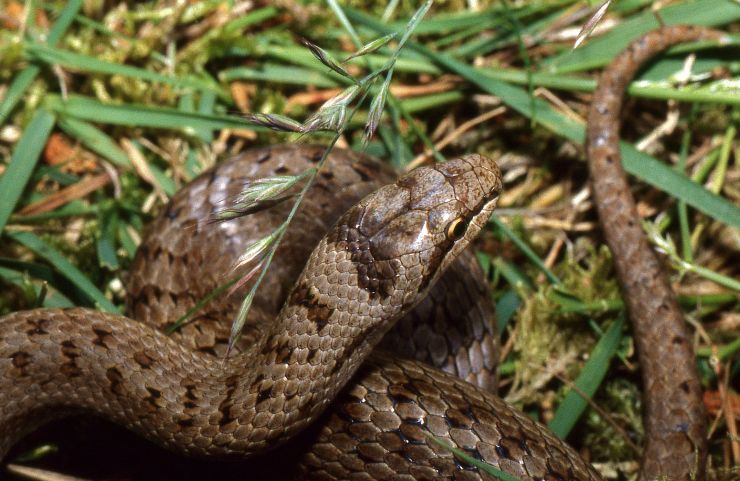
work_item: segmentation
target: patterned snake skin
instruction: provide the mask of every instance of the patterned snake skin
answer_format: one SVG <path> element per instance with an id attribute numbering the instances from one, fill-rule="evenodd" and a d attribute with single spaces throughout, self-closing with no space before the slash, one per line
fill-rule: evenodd
<path id="1" fill-rule="evenodd" d="M 489 218 L 502 183 L 495 163 L 476 155 L 430 167 L 420 168 L 370 195 L 346 212 L 334 227 L 295 225 L 296 237 L 326 231 L 294 285 L 279 316 L 260 325 L 256 321 L 240 354 L 218 359 L 227 332 L 215 321 L 225 307 L 216 304 L 180 334 L 184 342 L 130 319 L 84 309 L 23 311 L 0 320 L 0 356 L 3 378 L 13 380 L 0 391 L 3 454 L 21 436 L 61 409 L 93 412 L 133 430 L 173 450 L 199 456 L 249 456 L 284 443 L 318 418 L 362 363 L 362 368 L 334 403 L 299 464 L 303 477 L 311 479 L 392 478 L 480 479 L 484 475 L 459 462 L 423 434 L 431 433 L 523 478 L 599 479 L 596 473 L 573 450 L 493 395 L 443 371 L 371 351 L 396 318 L 422 298 L 440 272 L 458 256 Z M 152 232 L 135 262 L 131 285 L 133 313 L 153 325 L 177 317 L 180 301 L 201 296 L 190 277 L 221 283 L 237 252 L 226 240 L 251 228 L 235 226 L 236 221 L 207 225 L 195 222 L 230 194 L 222 191 L 262 168 L 285 174 L 288 166 L 316 160 L 320 147 L 286 146 L 252 151 L 207 173 L 180 194 L 154 223 Z M 493 350 L 474 327 L 457 326 L 466 334 L 464 357 L 447 346 L 445 356 L 428 355 L 442 367 L 487 385 L 483 358 Z M 348 168 L 362 181 L 378 164 L 364 157 L 338 151 L 329 161 L 331 175 L 347 177 L 347 189 L 359 189 Z M 273 276 L 263 290 L 281 297 L 281 280 Z M 270 299 L 255 305 L 255 320 L 270 308 Z M 427 317 L 442 304 L 432 301 L 416 317 Z M 477 320 L 485 309 L 477 307 L 467 317 Z M 320 223 L 309 211 L 302 222 Z M 459 276 L 470 266 L 447 271 Z M 305 206 L 308 210 L 325 208 L 316 203 Z M 213 247 L 193 251 L 191 244 Z M 449 294 L 460 294 L 450 282 Z M 427 352 L 439 352 L 431 341 Z"/>
<path id="2" fill-rule="evenodd" d="M 266 175 L 296 173 L 317 160 L 321 148 L 286 146 L 250 151 L 208 172 L 180 193 L 154 223 L 136 259 L 130 282 L 129 313 L 138 321 L 85 309 L 21 311 L 0 319 L 0 460 L 23 435 L 54 417 L 77 412 L 94 413 L 122 425 L 174 451 L 192 455 L 248 457 L 274 448 L 297 436 L 303 439 L 295 476 L 307 479 L 446 479 L 497 479 L 460 461 L 428 438 L 430 434 L 522 480 L 600 480 L 598 473 L 563 442 L 489 392 L 495 385 L 493 366 L 498 350 L 491 324 L 491 309 L 474 259 L 463 251 L 489 217 L 501 188 L 500 173 L 494 163 L 476 155 L 417 170 L 349 207 L 366 193 L 387 182 L 391 174 L 374 160 L 351 153 L 335 152 L 314 191 L 326 190 L 318 202 L 307 203 L 277 257 L 290 260 L 270 272 L 252 311 L 238 354 L 222 359 L 230 319 L 239 295 L 210 303 L 194 322 L 170 337 L 160 331 L 214 287 L 221 284 L 246 240 L 264 236 L 275 224 L 237 221 L 206 225 L 201 220 L 250 179 Z M 644 367 L 644 375 L 660 377 L 646 384 L 650 435 L 642 476 L 662 473 L 673 479 L 688 479 L 690 471 L 702 475 L 704 421 L 689 339 L 682 322 L 668 319 L 671 294 L 662 275 L 648 272 L 658 264 L 631 250 L 626 257 L 632 268 L 621 265 L 623 256 L 605 225 L 638 337 L 649 336 L 640 345 L 643 363 L 665 339 L 673 345 L 660 352 L 664 364 L 681 370 Z M 621 222 L 634 225 L 627 186 L 602 186 L 612 176 L 602 164 L 619 167 L 616 147 L 620 98 L 628 75 L 607 73 L 595 98 L 589 129 L 589 152 L 594 171 L 594 194 L 598 203 L 617 206 L 609 222 L 618 232 L 616 242 L 649 252 L 641 236 L 619 230 Z M 648 36 L 620 58 L 631 76 L 642 61 L 671 43 L 700 37 L 696 30 L 681 28 Z M 649 301 L 632 299 L 630 274 L 645 273 L 638 283 Z M 666 322 L 668 326 L 640 328 L 645 322 L 634 317 L 648 304 L 651 323 Z M 336 224 L 317 213 L 324 210 L 347 211 Z M 373 349 L 378 343 L 415 360 L 408 360 Z M 380 340 L 403 314 L 395 337 Z M 317 245 L 301 274 L 299 259 Z M 260 216 L 283 218 L 280 207 Z M 437 287 L 425 298 L 438 276 Z M 619 61 L 608 71 L 618 72 Z"/>
<path id="3" fill-rule="evenodd" d="M 607 243 L 612 251 L 620 285 L 630 316 L 640 357 L 645 397 L 645 420 L 647 441 L 640 473 L 640 480 L 652 480 L 662 476 L 672 480 L 703 479 L 707 451 L 706 416 L 702 399 L 702 390 L 696 366 L 691 335 L 667 278 L 640 225 L 635 202 L 628 185 L 626 175 L 622 167 L 618 143 L 623 92 L 641 65 L 660 52 L 677 43 L 698 40 L 721 40 L 725 35 L 721 32 L 690 26 L 669 26 L 649 33 L 633 43 L 606 68 L 599 83 L 588 117 L 587 147 L 593 194 Z"/>

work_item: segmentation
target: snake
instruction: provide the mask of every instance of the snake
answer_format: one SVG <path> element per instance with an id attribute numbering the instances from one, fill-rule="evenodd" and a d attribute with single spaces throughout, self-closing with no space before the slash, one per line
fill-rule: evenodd
<path id="1" fill-rule="evenodd" d="M 478 480 L 498 478 L 451 453 L 450 447 L 523 480 L 602 480 L 601 475 L 572 448 L 529 417 L 495 395 L 498 348 L 490 300 L 478 265 L 468 247 L 492 214 L 503 185 L 497 163 L 477 153 L 414 170 L 395 180 L 388 166 L 367 156 L 337 149 L 330 154 L 307 201 L 289 229 L 275 259 L 286 259 L 270 270 L 233 354 L 225 358 L 229 322 L 239 304 L 233 296 L 218 298 L 200 311 L 195 320 L 172 336 L 162 330 L 223 280 L 246 243 L 274 227 L 268 220 L 285 215 L 280 206 L 241 218 L 217 223 L 205 222 L 224 201 L 260 176 L 292 174 L 319 162 L 324 146 L 284 145 L 246 151 L 206 172 L 179 193 L 154 221 L 133 262 L 126 317 L 84 308 L 23 310 L 0 317 L 0 458 L 6 462 L 19 440 L 51 419 L 81 413 L 103 417 L 177 453 L 195 457 L 259 459 L 266 454 L 298 451 L 291 477 L 306 479 Z M 669 46 L 683 41 L 721 38 L 721 33 L 703 28 L 681 26 L 660 28 L 636 40 L 605 69 L 595 93 L 588 119 L 587 144 L 592 190 L 637 338 L 645 387 L 647 440 L 640 479 L 702 479 L 706 454 L 706 424 L 689 333 L 661 266 L 644 237 L 619 156 L 618 137 L 622 97 L 627 83 L 644 62 Z"/>

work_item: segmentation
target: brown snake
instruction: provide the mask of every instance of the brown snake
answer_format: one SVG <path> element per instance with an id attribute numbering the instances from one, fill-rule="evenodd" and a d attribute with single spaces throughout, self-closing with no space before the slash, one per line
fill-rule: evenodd
<path id="1" fill-rule="evenodd" d="M 487 297 L 476 292 L 482 288 L 460 289 L 468 270 L 480 276 L 469 254 L 452 264 L 489 218 L 502 184 L 495 163 L 476 155 L 417 170 L 368 196 L 346 212 L 332 228 L 311 209 L 341 209 L 388 179 L 379 163 L 353 153 L 332 154 L 322 182 L 346 175 L 336 201 L 304 206 L 304 220 L 293 228 L 295 251 L 308 251 L 320 233 L 325 232 L 297 281 L 297 261 L 270 276 L 263 287 L 268 295 L 255 303 L 253 325 L 237 353 L 223 361 L 224 321 L 234 306 L 233 299 L 214 303 L 180 334 L 168 338 L 159 329 L 177 317 L 215 285 L 220 284 L 252 227 L 237 220 L 204 227 L 200 221 L 227 195 L 258 174 L 285 173 L 315 160 L 320 148 L 287 146 L 251 151 L 210 171 L 181 192 L 161 215 L 137 256 L 130 284 L 130 313 L 142 322 L 85 309 L 23 311 L 0 317 L 0 460 L 21 437 L 54 416 L 81 411 L 101 415 L 177 452 L 203 456 L 249 456 L 279 446 L 317 421 L 301 447 L 300 476 L 311 479 L 495 479 L 456 459 L 428 438 L 427 432 L 523 480 L 599 480 L 599 474 L 566 444 L 489 392 L 495 384 L 490 362 L 497 354 Z M 646 380 L 648 441 L 641 476 L 649 480 L 661 474 L 677 480 L 703 474 L 705 423 L 690 339 L 673 295 L 642 233 L 617 152 L 618 124 L 623 88 L 642 62 L 673 43 L 721 35 L 705 29 L 667 27 L 639 39 L 606 70 L 589 115 L 588 145 L 594 195 L 629 307 Z M 426 332 L 414 355 L 482 387 L 477 387 L 437 368 L 372 350 L 396 320 L 418 303 L 447 265 L 452 265 L 429 300 L 425 300 L 396 328 L 406 337 L 396 341 L 396 350 L 412 352 L 411 330 Z M 460 320 L 458 340 L 442 342 L 437 332 L 449 329 L 450 317 Z M 287 299 L 279 315 L 261 326 L 256 321 L 274 311 Z M 461 297 L 471 302 L 448 307 L 453 317 L 437 312 Z M 294 253 L 283 246 L 282 254 L 291 260 Z"/>

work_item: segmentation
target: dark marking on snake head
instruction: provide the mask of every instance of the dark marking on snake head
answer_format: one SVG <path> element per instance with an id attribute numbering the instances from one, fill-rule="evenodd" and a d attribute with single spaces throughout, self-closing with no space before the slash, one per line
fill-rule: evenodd
<path id="1" fill-rule="evenodd" d="M 217 356 L 217 353 L 215 349 L 215 346 L 211 345 L 203 345 L 205 346 L 200 346 L 196 349 L 200 352 L 214 356 Z"/>
<path id="2" fill-rule="evenodd" d="M 413 382 L 407 382 L 402 385 L 402 387 L 407 391 L 412 393 L 417 396 L 421 395 L 421 393 L 414 384 Z M 450 317 L 451 320 L 454 317 Z"/>
<path id="3" fill-rule="evenodd" d="M 78 377 L 82 375 L 82 370 L 78 367 L 74 358 L 72 358 L 67 362 L 63 363 L 60 367 L 60 371 L 65 377 L 71 378 Z"/>
<path id="4" fill-rule="evenodd" d="M 257 405 L 270 398 L 272 389 L 271 387 L 260 387 L 260 389 L 257 396 L 257 400 L 256 403 Z"/>
<path id="5" fill-rule="evenodd" d="M 279 347 L 276 352 L 276 356 L 275 361 L 277 363 L 284 363 L 289 360 L 292 354 L 294 349 L 289 345 L 289 340 L 286 339 L 286 342 Z"/>
<path id="6" fill-rule="evenodd" d="M 46 326 L 48 325 L 50 321 L 46 319 L 28 319 L 27 322 L 31 327 L 30 329 L 26 331 L 26 332 L 29 337 L 37 335 L 41 335 L 48 334 L 46 330 Z"/>
<path id="7" fill-rule="evenodd" d="M 531 456 L 532 452 L 528 444 L 527 443 L 527 439 L 529 439 L 525 436 L 523 436 L 519 438 L 519 446 L 521 450 Z"/>
<path id="8" fill-rule="evenodd" d="M 316 324 L 317 331 L 321 331 L 325 327 L 334 311 L 335 310 L 330 308 L 325 305 L 316 303 L 316 305 L 308 308 L 307 315 L 308 319 Z"/>
<path id="9" fill-rule="evenodd" d="M 412 393 L 407 390 L 402 386 L 394 384 L 388 387 L 387 392 L 389 397 L 396 403 L 416 403 L 416 396 Z"/>
<path id="10" fill-rule="evenodd" d="M 680 389 L 687 394 L 690 392 L 690 387 L 688 382 L 686 381 L 683 382 L 679 384 L 679 386 Z"/>
<path id="11" fill-rule="evenodd" d="M 81 369 L 77 366 L 76 361 L 80 354 L 79 350 L 71 340 L 66 340 L 61 343 L 62 349 L 62 355 L 68 360 L 60 366 L 60 372 L 67 377 L 71 378 L 75 377 L 79 377 L 82 373 Z"/>
<path id="12" fill-rule="evenodd" d="M 150 395 L 145 399 L 148 403 L 154 410 L 159 409 L 159 405 L 157 401 L 161 396 L 161 391 L 152 387 L 146 386 L 146 389 Z"/>
<path id="13" fill-rule="evenodd" d="M 116 394 L 119 395 L 123 394 L 122 384 L 123 380 L 123 377 L 120 371 L 116 367 L 112 367 L 107 369 L 106 373 L 106 377 L 110 384 L 111 391 Z"/>
<path id="14" fill-rule="evenodd" d="M 290 172 L 290 169 L 284 165 L 281 165 L 274 170 L 274 173 L 281 175 L 285 174 Z"/>
<path id="15" fill-rule="evenodd" d="M 26 374 L 25 369 L 30 363 L 32 356 L 26 352 L 22 351 L 17 351 L 10 356 L 13 366 L 21 371 L 21 375 L 25 376 Z"/>
<path id="16" fill-rule="evenodd" d="M 249 392 L 252 393 L 259 391 L 259 387 L 264 379 L 265 379 L 265 375 L 263 373 L 259 373 L 255 378 L 250 388 Z"/>
<path id="17" fill-rule="evenodd" d="M 137 351 L 133 356 L 134 361 L 141 367 L 144 369 L 150 369 L 154 363 L 154 359 L 153 359 L 143 351 Z"/>
<path id="18" fill-rule="evenodd" d="M 194 401 L 198 399 L 196 395 L 195 394 L 195 385 L 191 384 L 185 384 L 184 387 L 186 391 L 185 393 L 185 397 L 190 401 Z"/>
<path id="19" fill-rule="evenodd" d="M 321 350 L 317 348 L 311 348 L 310 350 L 309 348 L 308 362 L 312 364 L 313 364 L 319 360 L 320 356 Z"/>
<path id="20" fill-rule="evenodd" d="M 290 297 L 289 301 L 290 305 L 298 306 L 302 306 L 306 308 L 306 318 L 316 325 L 316 332 L 321 331 L 327 324 L 335 309 L 329 308 L 326 304 L 319 302 L 317 294 L 305 284 L 301 282 L 294 290 Z"/>
<path id="21" fill-rule="evenodd" d="M 62 350 L 62 355 L 71 360 L 76 359 L 80 354 L 79 350 L 72 340 L 66 340 L 61 343 Z"/>
<path id="22" fill-rule="evenodd" d="M 112 333 L 109 331 L 99 327 L 93 326 L 92 330 L 96 337 L 93 341 L 94 344 L 105 348 L 106 349 L 110 349 L 107 343 L 111 341 L 112 337 Z"/>
<path id="23" fill-rule="evenodd" d="M 377 261 L 371 250 L 370 240 L 358 228 L 350 227 L 354 224 L 344 217 L 337 225 L 338 228 L 332 229 L 327 235 L 327 241 L 334 244 L 337 250 L 346 250 L 350 255 L 350 259 L 356 265 L 358 286 L 368 292 L 373 299 L 385 299 L 394 293 L 397 274 L 390 261 Z"/>
<path id="24" fill-rule="evenodd" d="M 426 288 L 432 279 L 434 274 L 444 258 L 444 255 L 448 250 L 452 246 L 453 242 L 445 242 L 440 249 L 434 249 L 428 261 L 426 269 L 419 287 L 420 291 Z"/>
<path id="25" fill-rule="evenodd" d="M 498 444 L 495 446 L 495 450 L 499 457 L 506 459 L 511 459 L 511 456 L 508 449 L 504 446 Z"/>
<path id="26" fill-rule="evenodd" d="M 448 424 L 451 428 L 455 428 L 470 429 L 472 425 L 472 420 L 461 411 L 462 410 L 451 408 L 453 409 L 447 409 L 445 413 L 445 418 Z"/>
<path id="27" fill-rule="evenodd" d="M 231 409 L 233 406 L 233 396 L 238 386 L 239 375 L 232 375 L 226 378 L 225 382 L 227 389 L 224 398 L 220 403 L 218 407 L 221 417 L 218 424 L 223 427 L 236 420 L 236 417 L 232 414 Z"/>
<path id="28" fill-rule="evenodd" d="M 181 419 L 177 421 L 177 423 L 181 428 L 185 429 L 193 426 L 194 425 L 194 421 L 193 419 L 188 417 L 188 418 Z"/>
<path id="29" fill-rule="evenodd" d="M 560 472 L 553 468 L 548 460 L 547 465 L 548 471 L 543 479 L 545 481 L 566 481 L 572 479 L 572 471 L 568 477 L 564 477 Z"/>

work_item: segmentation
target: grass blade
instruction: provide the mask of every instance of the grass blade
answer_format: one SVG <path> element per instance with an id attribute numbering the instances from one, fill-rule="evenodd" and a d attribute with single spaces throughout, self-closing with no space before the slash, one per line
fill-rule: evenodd
<path id="1" fill-rule="evenodd" d="M 20 270 L 16 270 L 0 267 L 0 279 L 1 279 L 22 289 L 26 287 L 29 277 L 33 275 L 28 269 Z M 47 293 L 43 300 L 43 307 L 56 308 L 65 308 L 74 306 L 71 300 L 57 290 L 53 290 Z M 32 284 L 37 298 L 42 291 L 44 284 L 36 282 Z"/>
<path id="2" fill-rule="evenodd" d="M 187 129 L 194 133 L 194 129 L 213 129 L 218 130 L 226 128 L 246 129 L 263 132 L 268 130 L 255 125 L 240 117 L 220 115 L 208 115 L 195 112 L 185 112 L 179 109 L 156 107 L 134 104 L 116 105 L 102 103 L 92 98 L 72 95 L 65 101 L 57 95 L 48 95 L 44 104 L 52 111 L 82 120 L 119 125 L 160 128 L 165 129 Z"/>
<path id="3" fill-rule="evenodd" d="M 561 438 L 567 437 L 576 422 L 587 406 L 587 400 L 583 398 L 581 394 L 591 397 L 596 391 L 605 377 L 611 359 L 614 355 L 622 338 L 622 330 L 624 322 L 624 315 L 620 315 L 601 338 L 595 347 L 574 384 L 577 390 L 570 390 L 558 407 L 552 420 L 548 425 L 551 431 Z"/>
<path id="4" fill-rule="evenodd" d="M 597 38 L 593 38 L 585 45 L 574 51 L 569 51 L 548 60 L 554 71 L 561 72 L 571 72 L 597 68 L 604 65 L 612 58 L 626 47 L 628 43 L 648 31 L 660 27 L 659 21 L 653 13 L 647 9 L 635 17 L 625 21 L 611 31 Z M 713 26 L 727 24 L 740 20 L 740 9 L 734 0 L 704 0 L 703 1 L 684 2 L 666 6 L 660 9 L 660 16 L 665 25 L 681 24 L 689 20 L 692 25 Z"/>
<path id="5" fill-rule="evenodd" d="M 583 125 L 558 112 L 542 99 L 532 97 L 524 90 L 504 82 L 492 79 L 475 68 L 445 55 L 434 52 L 416 43 L 409 42 L 408 46 L 449 70 L 460 75 L 486 92 L 498 97 L 511 108 L 555 132 L 579 144 L 583 144 L 585 137 L 585 129 Z M 629 144 L 622 142 L 621 147 L 625 170 L 652 185 L 667 192 L 715 219 L 734 227 L 740 227 L 740 209 L 727 200 L 692 182 L 684 176 L 650 156 L 639 151 Z M 367 26 L 380 33 L 390 33 L 389 29 L 366 15 L 348 7 L 345 11 L 352 20 Z"/>
<path id="6" fill-rule="evenodd" d="M 477 459 L 458 448 L 453 447 L 446 442 L 428 433 L 425 433 L 433 442 L 441 446 L 452 453 L 457 457 L 467 463 L 478 468 L 482 471 L 498 478 L 502 481 L 520 481 L 520 479 L 485 462 Z"/>
<path id="7" fill-rule="evenodd" d="M 46 42 L 50 45 L 55 45 L 62 37 L 68 28 L 74 20 L 83 4 L 83 0 L 72 0 L 66 3 L 53 27 L 51 29 Z"/>
<path id="8" fill-rule="evenodd" d="M 528 244 L 515 233 L 495 215 L 491 217 L 490 222 L 503 232 L 505 236 L 509 238 L 517 247 L 548 279 L 552 283 L 556 285 L 561 284 L 560 280 L 544 263 L 534 251 L 530 248 Z"/>
<path id="9" fill-rule="evenodd" d="M 113 271 L 119 269 L 120 267 L 116 253 L 116 236 L 118 227 L 119 219 L 117 212 L 112 208 L 108 209 L 101 209 L 98 218 L 101 227 L 98 238 L 96 241 L 96 249 L 99 265 Z"/>
<path id="10" fill-rule="evenodd" d="M 24 93 L 34 80 L 40 71 L 39 67 L 35 65 L 30 65 L 21 71 L 13 80 L 9 86 L 0 104 L 0 126 L 4 123 L 7 117 L 13 109 L 22 98 Z"/>
<path id="11" fill-rule="evenodd" d="M 219 73 L 219 79 L 224 82 L 230 82 L 236 80 L 253 80 L 286 84 L 309 85 L 324 88 L 336 87 L 341 84 L 320 72 L 311 69 L 266 63 L 257 68 L 243 67 L 237 67 L 226 69 Z"/>
<path id="12" fill-rule="evenodd" d="M 60 65 L 66 68 L 81 72 L 89 72 L 112 75 L 118 75 L 135 78 L 146 81 L 163 83 L 177 87 L 212 91 L 227 101 L 231 98 L 227 93 L 212 84 L 191 77 L 174 77 L 131 66 L 112 63 L 88 56 L 48 46 L 38 43 L 26 43 L 26 53 L 33 59 L 54 65 Z"/>
<path id="13" fill-rule="evenodd" d="M 73 138 L 80 141 L 86 147 L 104 157 L 120 167 L 131 167 L 131 162 L 125 153 L 112 138 L 91 124 L 71 117 L 62 117 L 59 122 L 60 127 Z"/>
<path id="14" fill-rule="evenodd" d="M 44 109 L 40 109 L 36 113 L 24 131 L 22 136 L 14 150 L 9 165 L 0 178 L 0 232 L 2 232 L 8 219 L 13 211 L 31 175 L 53 127 L 55 119 L 51 113 Z"/>
<path id="15" fill-rule="evenodd" d="M 80 289 L 89 302 L 108 312 L 115 313 L 119 312 L 118 308 L 110 302 L 98 288 L 81 272 L 60 253 L 33 233 L 29 232 L 5 232 L 5 235 L 23 245 L 52 264 L 61 274 L 75 286 Z"/>
<path id="16" fill-rule="evenodd" d="M 30 65 L 24 69 L 14 78 L 5 95 L 0 103 L 0 126 L 4 123 L 7 117 L 21 99 L 23 94 L 35 79 L 41 69 L 36 65 Z M 47 40 L 48 45 L 54 45 L 59 41 L 77 14 L 82 5 L 82 0 L 73 0 L 66 3 L 59 17 L 50 31 Z"/>
<path id="17" fill-rule="evenodd" d="M 522 302 L 517 293 L 513 288 L 504 293 L 501 297 L 496 300 L 496 316 L 498 332 L 500 336 L 505 330 L 509 322 L 522 304 Z"/>

